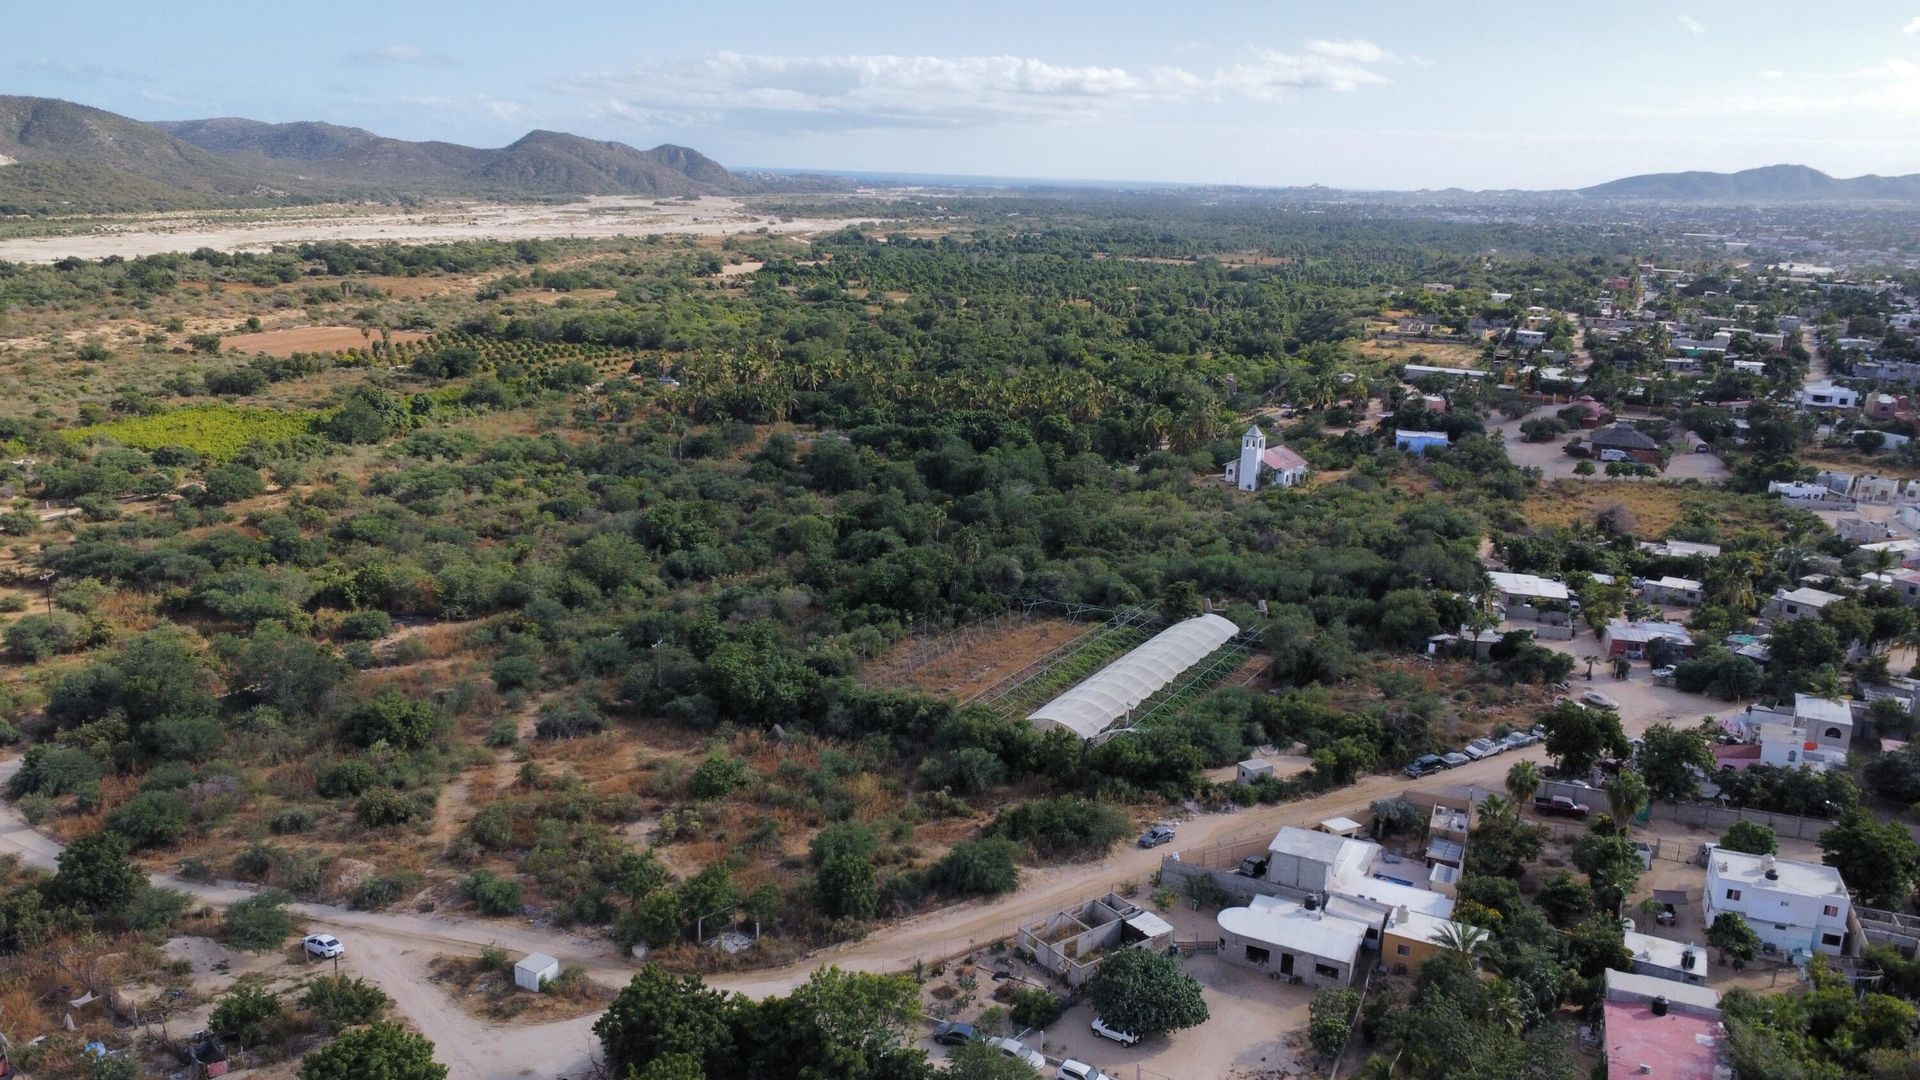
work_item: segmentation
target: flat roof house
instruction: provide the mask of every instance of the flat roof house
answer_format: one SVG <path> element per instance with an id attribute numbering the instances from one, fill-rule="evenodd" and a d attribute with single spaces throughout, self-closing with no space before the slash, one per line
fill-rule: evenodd
<path id="1" fill-rule="evenodd" d="M 1650 1076 L 1667 1080 L 1718 1080 L 1722 1075 L 1722 1046 L 1727 1034 L 1721 1022 L 1718 993 L 1704 987 L 1690 987 L 1666 980 L 1609 969 L 1606 973 L 1602 1017 L 1607 1080 L 1639 1080 Z"/>
<path id="2" fill-rule="evenodd" d="M 1824 410 L 1855 409 L 1859 404 L 1859 392 L 1851 388 L 1838 385 L 1830 381 L 1804 385 L 1798 393 L 1796 400 L 1798 406 L 1803 409 Z"/>
<path id="3" fill-rule="evenodd" d="M 1492 571 L 1487 575 L 1501 603 L 1509 607 L 1536 607 L 1543 601 L 1557 602 L 1563 605 L 1570 599 L 1570 592 L 1564 583 L 1528 574 Z"/>
<path id="4" fill-rule="evenodd" d="M 1704 600 L 1704 586 L 1702 582 L 1671 576 L 1664 576 L 1658 579 L 1648 581 L 1643 590 L 1643 597 L 1651 603 L 1673 606 L 1699 606 Z"/>
<path id="5" fill-rule="evenodd" d="M 1451 934 L 1458 941 L 1458 935 L 1467 929 L 1464 925 L 1445 918 L 1407 909 L 1397 909 L 1382 935 L 1382 961 L 1396 974 L 1416 974 L 1425 961 L 1448 951 L 1450 946 L 1444 943 Z"/>
<path id="6" fill-rule="evenodd" d="M 1847 954 L 1847 925 L 1851 902 L 1839 871 L 1832 867 L 1763 855 L 1752 855 L 1709 844 L 1706 887 L 1703 895 L 1704 916 L 1708 927 L 1721 912 L 1739 913 L 1762 941 L 1787 957 L 1805 957 L 1817 952 L 1835 956 Z"/>
<path id="7" fill-rule="evenodd" d="M 1288 826 L 1281 828 L 1268 846 L 1268 865 L 1265 881 L 1310 893 L 1325 893 L 1341 878 L 1364 877 L 1379 850 L 1376 844 L 1330 833 Z"/>
<path id="8" fill-rule="evenodd" d="M 1244 907 L 1225 908 L 1218 913 L 1219 955 L 1230 962 L 1259 969 L 1311 986 L 1350 986 L 1367 932 L 1367 925 L 1323 910 L 1276 897 L 1256 896 Z"/>
<path id="9" fill-rule="evenodd" d="M 1602 648 L 1606 655 L 1634 660 L 1646 658 L 1648 645 L 1655 639 L 1667 639 L 1682 656 L 1691 657 L 1694 653 L 1694 643 L 1687 628 L 1679 624 L 1660 622 L 1636 622 L 1616 618 L 1609 621 L 1602 635 Z"/>
<path id="10" fill-rule="evenodd" d="M 1700 985 L 1705 983 L 1707 975 L 1707 950 L 1692 943 L 1683 943 L 1627 930 L 1623 935 L 1625 946 L 1633 957 L 1632 972 L 1665 980 Z"/>

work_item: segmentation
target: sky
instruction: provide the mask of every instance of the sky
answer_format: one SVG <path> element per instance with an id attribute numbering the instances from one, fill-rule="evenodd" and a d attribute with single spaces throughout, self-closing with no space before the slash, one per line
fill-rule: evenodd
<path id="1" fill-rule="evenodd" d="M 593 0 L 546 4 L 412 0 L 251 3 L 3 0 L 0 92 L 67 98 L 146 120 L 239 116 L 268 121 L 323 120 L 397 137 L 501 146 L 538 127 L 645 146 L 678 142 L 735 167 L 1376 189 L 1577 187 L 1635 173 L 1802 163 L 1838 175 L 1920 173 L 1920 0 L 1622 0 L 1579 4 L 1517 0 L 1136 0 L 927 3 Z"/>

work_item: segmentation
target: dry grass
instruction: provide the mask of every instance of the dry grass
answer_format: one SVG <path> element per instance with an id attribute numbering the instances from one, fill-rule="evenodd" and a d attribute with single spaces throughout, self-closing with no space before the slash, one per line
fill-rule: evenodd
<path id="1" fill-rule="evenodd" d="M 468 1014 L 485 1021 L 543 1023 L 601 1012 L 614 997 L 614 990 L 582 976 L 549 984 L 540 992 L 518 989 L 510 964 L 502 970 L 480 957 L 438 956 L 429 962 L 430 978 L 453 998 Z"/>
<path id="2" fill-rule="evenodd" d="M 364 336 L 360 328 L 351 326 L 316 326 L 266 331 L 230 336 L 222 340 L 222 350 L 228 352 L 286 357 L 301 352 L 333 352 L 367 347 L 370 341 L 381 340 L 381 335 Z M 429 334 L 416 331 L 393 331 L 390 336 L 393 342 L 400 343 L 424 340 Z"/>
<path id="3" fill-rule="evenodd" d="M 937 636 L 918 636 L 902 640 L 865 666 L 862 675 L 870 685 L 918 690 L 962 700 L 997 683 L 1039 657 L 1092 628 L 1090 624 L 1058 619 L 1010 620 L 998 626 L 987 624 Z"/>
<path id="4" fill-rule="evenodd" d="M 1387 339 L 1369 339 L 1358 344 L 1358 350 L 1365 359 L 1382 360 L 1392 363 L 1414 363 L 1456 368 L 1479 367 L 1483 364 L 1481 347 L 1472 345 Z"/>
<path id="5" fill-rule="evenodd" d="M 1660 535 L 1693 508 L 1710 508 L 1723 531 L 1729 532 L 1746 527 L 1770 528 L 1769 503 L 1760 497 L 1739 495 L 1716 488 L 1660 481 L 1618 481 L 1561 479 L 1543 486 L 1529 497 L 1521 510 L 1527 523 L 1537 526 L 1552 526 L 1594 521 L 1599 514 L 1616 506 L 1627 511 L 1638 534 L 1652 536 Z"/>

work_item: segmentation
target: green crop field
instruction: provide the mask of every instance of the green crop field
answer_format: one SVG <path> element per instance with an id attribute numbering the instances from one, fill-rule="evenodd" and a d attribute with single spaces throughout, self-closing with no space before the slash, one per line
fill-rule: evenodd
<path id="1" fill-rule="evenodd" d="M 63 433 L 67 440 L 77 443 L 101 436 L 144 451 L 166 446 L 186 447 L 213 461 L 226 461 L 250 444 L 286 439 L 308 433 L 323 413 L 242 407 L 222 404 L 188 406 L 152 415 L 69 429 Z"/>

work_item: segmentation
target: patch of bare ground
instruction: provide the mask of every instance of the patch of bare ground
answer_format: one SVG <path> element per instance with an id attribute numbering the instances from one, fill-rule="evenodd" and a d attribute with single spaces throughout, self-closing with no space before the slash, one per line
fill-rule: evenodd
<path id="1" fill-rule="evenodd" d="M 863 674 L 869 685 L 920 690 L 961 700 L 990 687 L 1055 648 L 1090 630 L 1089 625 L 1060 619 L 1007 619 L 1001 622 L 980 624 L 938 637 L 910 637 L 894 645 L 868 665 Z"/>
<path id="2" fill-rule="evenodd" d="M 505 299 L 551 305 L 567 300 L 578 302 L 596 302 L 610 300 L 618 295 L 618 290 L 606 288 L 583 288 L 566 291 L 551 289 L 534 289 L 522 290 L 511 294 Z"/>
<path id="3" fill-rule="evenodd" d="M 318 326 L 275 330 L 229 336 L 222 340 L 223 351 L 286 357 L 299 352 L 331 352 L 367 347 L 371 339 L 355 326 Z M 396 343 L 424 340 L 429 334 L 416 331 L 392 331 L 389 339 Z"/>
<path id="4" fill-rule="evenodd" d="M 616 994 L 614 990 L 591 980 L 577 969 L 567 970 L 536 992 L 519 988 L 514 982 L 513 956 L 502 953 L 490 953 L 479 957 L 438 956 L 429 961 L 430 980 L 440 987 L 471 1016 L 487 1021 L 537 1023 L 568 1019 L 602 1011 Z"/>

